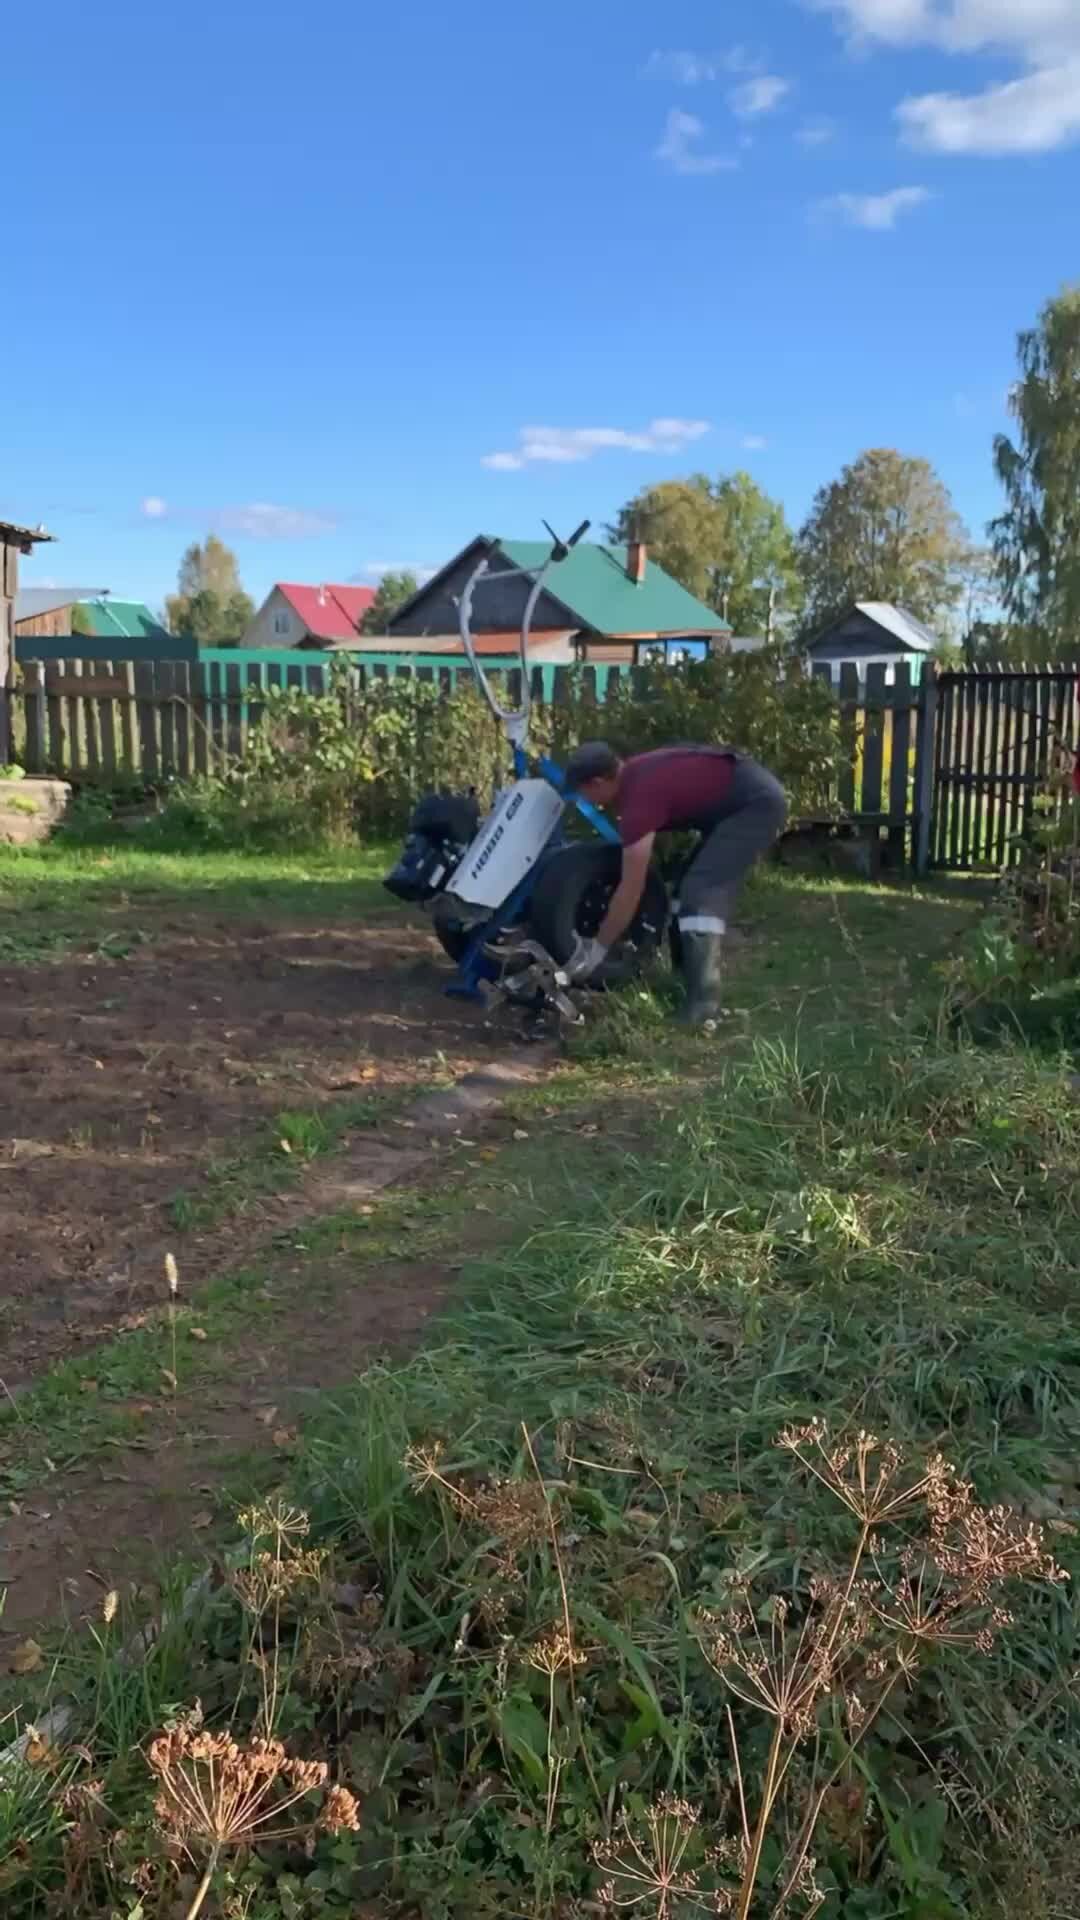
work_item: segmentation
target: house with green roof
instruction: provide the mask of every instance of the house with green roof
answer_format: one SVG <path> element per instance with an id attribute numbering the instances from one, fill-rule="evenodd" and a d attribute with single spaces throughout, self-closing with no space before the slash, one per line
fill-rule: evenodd
<path id="1" fill-rule="evenodd" d="M 173 637 L 145 603 L 113 598 L 108 592 L 58 588 L 54 589 L 31 589 L 19 595 L 14 614 L 16 657 L 20 660 L 74 657 L 95 657 L 122 660 L 195 657 L 191 644 Z"/>
<path id="2" fill-rule="evenodd" d="M 547 661 L 633 663 L 649 658 L 704 657 L 715 643 L 722 644 L 731 630 L 719 615 L 695 597 L 649 557 L 645 542 L 635 541 L 625 546 L 580 542 L 548 575 L 531 623 L 539 657 Z M 389 639 L 411 653 L 422 640 L 432 652 L 447 652 L 458 634 L 458 601 L 467 580 L 481 558 L 487 558 L 492 574 L 508 568 L 540 569 L 550 552 L 550 544 L 479 536 L 460 552 L 400 608 L 389 624 Z M 514 653 L 530 582 L 522 578 L 494 581 L 475 596 L 473 627 L 483 654 Z"/>

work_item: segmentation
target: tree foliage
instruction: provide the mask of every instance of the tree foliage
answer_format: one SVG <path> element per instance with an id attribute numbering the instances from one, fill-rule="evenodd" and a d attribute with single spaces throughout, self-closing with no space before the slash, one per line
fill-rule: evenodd
<path id="1" fill-rule="evenodd" d="M 643 490 L 621 509 L 610 531 L 621 542 L 635 535 L 645 541 L 657 562 L 700 600 L 720 613 L 738 634 L 763 635 L 780 614 L 796 614 L 802 602 L 802 590 L 795 541 L 781 505 L 761 490 L 749 474 L 739 471 L 712 481 L 703 473 Z"/>
<path id="2" fill-rule="evenodd" d="M 408 570 L 386 572 L 382 576 L 373 601 L 361 620 L 361 633 L 375 635 L 386 633 L 390 622 L 400 607 L 417 592 L 419 583 L 414 573 Z"/>
<path id="3" fill-rule="evenodd" d="M 212 533 L 203 543 L 193 542 L 183 554 L 178 571 L 178 592 L 166 600 L 166 618 L 172 633 L 195 639 L 200 646 L 215 647 L 239 645 L 254 614 L 254 603 L 242 588 L 235 554 Z"/>
<path id="4" fill-rule="evenodd" d="M 892 449 L 870 449 L 845 468 L 837 479 L 820 489 L 798 539 L 807 594 L 805 630 L 816 631 L 860 600 L 888 601 L 904 607 L 932 628 L 943 620 L 962 595 L 961 572 L 972 546 L 946 487 L 927 460 L 905 456 Z"/>
<path id="5" fill-rule="evenodd" d="M 1016 440 L 1000 434 L 995 442 L 994 467 L 1006 493 L 1005 510 L 990 526 L 1010 628 L 1026 633 L 1025 657 L 1075 658 L 1080 647 L 1080 286 L 1070 286 L 1044 306 L 1037 325 L 1018 336 L 1019 375 L 1010 398 L 1010 410 L 1017 425 Z"/>

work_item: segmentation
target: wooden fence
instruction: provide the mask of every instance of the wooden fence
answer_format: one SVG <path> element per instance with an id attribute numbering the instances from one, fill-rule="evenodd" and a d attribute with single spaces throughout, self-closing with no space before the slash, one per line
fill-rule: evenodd
<path id="1" fill-rule="evenodd" d="M 213 657 L 193 661 L 74 659 L 23 661 L 14 698 L 14 755 L 29 773 L 105 782 L 119 775 L 147 782 L 222 772 L 244 755 L 250 733 L 259 724 L 268 688 L 295 688 L 318 694 L 328 689 L 330 665 L 298 654 L 283 663 Z M 444 665 L 370 664 L 357 668 L 361 682 L 414 678 L 452 696 L 463 672 L 471 684 L 471 671 L 456 662 Z M 530 678 L 536 705 L 567 700 L 572 669 L 537 667 Z M 497 695 L 515 706 L 521 698 L 519 670 L 489 670 L 488 678 Z M 599 700 L 621 673 L 618 666 L 582 669 L 585 684 Z"/>
<path id="2" fill-rule="evenodd" d="M 839 769 L 833 801 L 843 814 L 884 837 L 894 871 L 911 859 L 917 870 L 999 868 L 1015 858 L 1041 793 L 1055 794 L 1054 774 L 1068 745 L 1080 735 L 1076 670 L 924 673 L 915 685 L 907 666 L 871 665 L 862 680 L 854 663 L 843 665 L 838 681 Z M 295 687 L 319 694 L 327 689 L 330 663 L 299 654 L 281 661 L 231 660 L 227 654 L 191 661 L 72 659 L 23 662 L 14 700 L 15 752 L 28 772 L 105 782 L 122 776 L 152 784 L 165 778 L 220 773 L 243 755 L 271 687 Z M 452 696 L 463 668 L 460 662 L 416 666 L 387 662 L 361 667 L 361 679 L 417 678 Z M 537 706 L 568 700 L 575 669 L 535 669 L 531 688 Z M 579 670 L 598 701 L 633 668 L 612 666 Z M 511 671 L 488 675 L 512 706 L 520 699 L 520 673 Z M 813 671 L 828 679 L 829 666 Z"/>

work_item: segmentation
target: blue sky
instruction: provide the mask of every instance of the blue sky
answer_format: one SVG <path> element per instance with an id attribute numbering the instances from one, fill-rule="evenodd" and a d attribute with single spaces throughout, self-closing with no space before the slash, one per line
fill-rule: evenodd
<path id="1" fill-rule="evenodd" d="M 237 547 L 246 586 L 259 598 L 274 579 L 373 579 L 385 565 L 436 565 L 478 529 L 532 537 L 541 522 L 603 521 L 640 484 L 692 470 L 747 466 L 798 521 L 819 484 L 867 445 L 891 444 L 933 459 L 975 529 L 995 509 L 990 440 L 1003 421 L 1016 332 L 1080 265 L 1080 2 L 1069 0 L 591 0 L 370 7 L 338 0 L 189 0 L 185 8 L 54 0 L 41 22 L 9 44 L 0 123 L 0 175 L 7 185 L 0 346 L 7 372 L 0 412 L 0 514 L 48 524 L 62 543 L 25 564 L 23 579 L 101 586 L 160 604 L 185 543 L 213 526 Z"/>

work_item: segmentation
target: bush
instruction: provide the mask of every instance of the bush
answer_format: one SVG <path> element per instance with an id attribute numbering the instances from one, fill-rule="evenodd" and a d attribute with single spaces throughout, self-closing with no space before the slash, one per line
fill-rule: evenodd
<path id="1" fill-rule="evenodd" d="M 980 1040 L 1009 1035 L 1052 1050 L 1080 1051 L 1080 802 L 1070 796 L 1056 818 L 1050 818 L 1051 800 L 1044 802 L 1015 867 L 1002 878 L 994 899 L 949 969 L 953 1017 Z"/>
<path id="2" fill-rule="evenodd" d="M 225 777 L 181 782 L 171 789 L 150 834 L 159 844 L 213 847 L 232 845 L 285 849 L 393 837 L 403 832 L 417 797 L 430 790 L 477 791 L 484 802 L 508 776 L 508 753 L 501 729 L 475 690 L 457 691 L 448 699 L 435 684 L 404 676 L 362 683 L 344 659 L 334 665 L 326 694 L 291 688 L 269 690 L 244 760 Z M 599 706 L 582 670 L 573 672 L 560 703 L 535 707 L 531 735 L 533 747 L 561 759 L 578 739 L 604 735 L 626 754 L 674 741 L 728 742 L 754 754 L 772 768 L 788 789 L 794 811 L 818 811 L 827 805 L 837 762 L 836 708 L 830 691 L 773 650 L 718 658 L 673 670 L 657 663 L 616 681 L 605 704 Z"/>
<path id="3" fill-rule="evenodd" d="M 621 678 L 602 708 L 591 712 L 590 719 L 621 753 L 640 752 L 677 741 L 729 744 L 749 753 L 771 769 L 787 789 L 792 814 L 813 813 L 828 809 L 836 776 L 839 741 L 836 703 L 831 690 L 774 647 L 747 654 L 721 654 L 674 670 L 657 662 L 635 671 L 632 677 Z"/>

